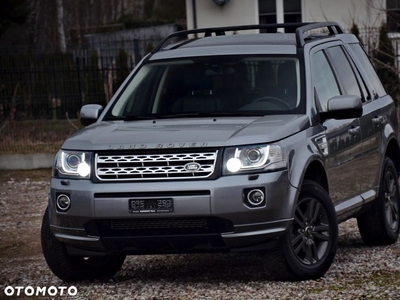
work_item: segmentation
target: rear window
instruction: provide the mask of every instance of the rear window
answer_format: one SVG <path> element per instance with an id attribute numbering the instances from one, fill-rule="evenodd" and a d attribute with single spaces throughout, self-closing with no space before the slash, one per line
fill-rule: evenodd
<path id="1" fill-rule="evenodd" d="M 369 58 L 363 49 L 359 44 L 351 44 L 349 45 L 351 49 L 355 54 L 356 59 L 358 59 L 371 81 L 374 86 L 376 94 L 381 97 L 387 94 L 374 68 Z"/>

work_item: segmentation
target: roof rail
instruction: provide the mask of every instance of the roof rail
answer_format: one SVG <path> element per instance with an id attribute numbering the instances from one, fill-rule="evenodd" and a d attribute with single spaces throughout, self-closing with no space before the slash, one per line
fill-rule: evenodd
<path id="1" fill-rule="evenodd" d="M 328 29 L 330 35 L 340 34 L 344 32 L 342 28 L 338 23 L 334 22 L 317 22 L 313 23 L 310 23 L 306 25 L 297 28 L 295 34 L 296 32 L 296 43 L 298 47 L 303 47 L 305 43 L 304 33 L 307 31 L 326 28 Z"/>
<path id="2" fill-rule="evenodd" d="M 180 31 L 173 33 L 166 37 L 155 47 L 151 53 L 154 54 L 162 49 L 166 42 L 172 38 L 177 37 L 181 37 L 186 36 L 189 34 L 193 34 L 204 33 L 204 37 L 208 37 L 214 34 L 215 36 L 224 35 L 226 31 L 241 31 L 259 29 L 274 29 L 285 28 L 296 29 L 296 43 L 298 47 L 303 47 L 305 43 L 304 32 L 311 30 L 326 28 L 329 30 L 329 35 L 333 35 L 337 33 L 343 33 L 343 30 L 339 24 L 335 22 L 316 22 L 314 23 L 285 23 L 267 24 L 245 25 L 237 26 L 221 27 L 209 28 L 195 29 Z"/>

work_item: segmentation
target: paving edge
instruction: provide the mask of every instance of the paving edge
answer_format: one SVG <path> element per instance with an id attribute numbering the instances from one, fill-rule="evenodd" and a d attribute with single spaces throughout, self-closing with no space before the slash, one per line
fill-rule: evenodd
<path id="1" fill-rule="evenodd" d="M 53 164 L 54 154 L 12 154 L 8 155 L 0 155 L 0 170 L 28 170 L 46 168 L 51 168 Z"/>

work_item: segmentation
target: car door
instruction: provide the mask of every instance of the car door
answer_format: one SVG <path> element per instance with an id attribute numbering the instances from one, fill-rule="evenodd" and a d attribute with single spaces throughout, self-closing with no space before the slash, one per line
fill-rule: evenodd
<path id="1" fill-rule="evenodd" d="M 365 88 L 367 95 L 365 103 L 363 105 L 363 115 L 360 120 L 362 130 L 363 152 L 363 164 L 361 189 L 362 195 L 366 202 L 373 200 L 376 196 L 378 192 L 380 174 L 381 158 L 381 151 L 382 139 L 384 135 L 385 125 L 392 114 L 397 114 L 392 100 L 386 94 L 385 90 L 368 57 L 358 42 L 347 46 L 349 56 L 353 61 L 356 70 L 361 82 Z"/>
<path id="2" fill-rule="evenodd" d="M 358 169 L 362 157 L 361 138 L 361 129 L 358 117 L 344 120 L 327 119 L 320 125 L 324 126 L 327 150 L 325 151 L 327 172 L 329 181 L 329 190 L 331 198 L 334 203 L 338 216 L 351 213 L 362 205 L 362 199 L 360 195 L 360 176 Z M 312 79 L 315 95 L 316 104 L 319 112 L 323 112 L 327 110 L 328 100 L 334 96 L 346 94 L 335 70 L 332 66 L 334 63 L 332 59 L 329 59 L 325 49 L 315 52 L 312 56 Z"/>

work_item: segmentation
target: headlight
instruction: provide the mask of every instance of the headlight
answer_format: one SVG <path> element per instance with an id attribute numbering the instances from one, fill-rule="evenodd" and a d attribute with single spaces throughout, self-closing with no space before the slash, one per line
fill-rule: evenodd
<path id="1" fill-rule="evenodd" d="M 284 153 L 280 145 L 276 144 L 264 145 L 243 146 L 232 148 L 228 148 L 225 150 L 223 172 L 225 175 L 230 174 L 241 173 L 249 171 L 254 171 L 273 170 L 285 168 L 287 165 Z"/>
<path id="2" fill-rule="evenodd" d="M 73 151 L 68 151 L 60 150 L 56 155 L 55 160 L 54 173 L 53 171 L 54 176 L 66 177 L 81 178 L 89 178 L 91 171 L 91 152 Z"/>

